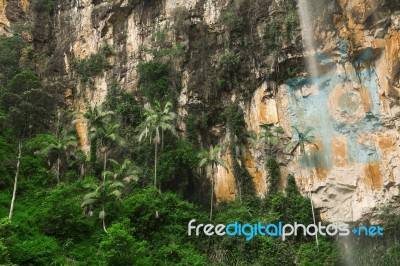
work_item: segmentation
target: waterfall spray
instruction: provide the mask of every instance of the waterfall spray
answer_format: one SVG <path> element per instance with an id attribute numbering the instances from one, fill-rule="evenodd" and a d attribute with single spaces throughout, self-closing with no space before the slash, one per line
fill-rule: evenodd
<path id="1" fill-rule="evenodd" d="M 303 52 L 306 58 L 306 64 L 309 75 L 313 78 L 319 77 L 319 72 L 317 67 L 317 63 L 314 55 L 315 51 L 314 36 L 314 30 L 313 19 L 311 9 L 312 5 L 314 1 L 312 0 L 299 0 L 298 5 L 298 9 L 300 17 L 300 21 L 302 32 L 303 44 L 304 48 Z M 308 180 L 308 195 L 310 199 L 311 206 L 314 226 L 316 222 L 312 198 L 311 189 L 311 180 Z M 316 242 L 318 253 L 319 251 L 318 234 L 316 234 Z"/>
<path id="2" fill-rule="evenodd" d="M 310 76 L 314 77 L 318 76 L 319 72 L 317 67 L 317 63 L 315 57 L 313 56 L 315 52 L 314 33 L 314 29 L 312 13 L 311 8 L 313 4 L 314 0 L 299 0 L 298 5 L 298 9 L 300 17 L 300 23 L 302 31 L 302 35 L 304 48 L 304 54 L 306 57 L 306 63 L 307 69 L 310 75 Z"/>

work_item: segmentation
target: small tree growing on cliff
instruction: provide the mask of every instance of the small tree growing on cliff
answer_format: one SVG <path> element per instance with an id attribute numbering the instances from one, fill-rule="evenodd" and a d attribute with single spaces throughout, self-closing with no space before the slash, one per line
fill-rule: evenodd
<path id="1" fill-rule="evenodd" d="M 205 151 L 199 152 L 198 156 L 200 160 L 199 165 L 201 168 L 207 166 L 205 165 L 210 165 L 211 167 L 211 179 L 210 177 L 211 183 L 211 189 L 210 210 L 210 220 L 212 220 L 213 210 L 214 187 L 214 169 L 219 165 L 225 166 L 225 162 L 221 159 L 219 158 L 219 154 L 221 150 L 221 148 L 218 144 L 217 146 L 211 149 L 210 152 Z"/>

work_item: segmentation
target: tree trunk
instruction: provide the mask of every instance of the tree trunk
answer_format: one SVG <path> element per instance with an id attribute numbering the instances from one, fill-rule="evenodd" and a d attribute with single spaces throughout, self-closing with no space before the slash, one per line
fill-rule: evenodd
<path id="1" fill-rule="evenodd" d="M 80 174 L 80 178 L 84 177 L 85 173 L 84 172 L 84 163 L 81 164 Z"/>
<path id="2" fill-rule="evenodd" d="M 161 145 L 162 143 L 161 150 L 161 154 L 163 152 L 164 146 L 164 130 L 161 130 Z"/>
<path id="3" fill-rule="evenodd" d="M 315 213 L 314 212 L 313 202 L 311 197 L 311 193 L 310 184 L 309 187 L 309 196 L 311 204 L 312 211 L 313 221 L 314 225 L 316 225 Z M 319 252 L 319 247 L 318 234 L 315 235 L 316 239 L 316 243 L 318 252 Z"/>
<path id="4" fill-rule="evenodd" d="M 103 175 L 105 173 L 107 164 L 107 150 L 105 150 L 104 155 L 103 171 Z M 105 177 L 104 178 L 105 180 Z"/>
<path id="5" fill-rule="evenodd" d="M 22 150 L 22 140 L 20 140 L 19 143 L 18 154 L 16 171 L 14 183 L 12 198 L 11 203 L 9 215 L 9 219 L 11 220 L 13 215 L 15 199 L 16 197 L 17 185 L 19 173 L 20 167 L 20 162 Z"/>
<path id="6" fill-rule="evenodd" d="M 214 169 L 212 165 L 211 178 L 211 192 L 210 209 L 210 221 L 212 220 L 213 210 L 213 204 L 214 188 Z"/>
<path id="7" fill-rule="evenodd" d="M 57 186 L 60 182 L 60 164 L 61 158 L 60 160 L 60 155 L 58 155 L 57 162 Z"/>
<path id="8" fill-rule="evenodd" d="M 312 199 L 311 188 L 311 182 L 310 177 L 307 178 L 309 179 L 308 186 L 308 196 L 310 200 L 312 212 L 313 220 L 314 225 L 316 225 L 315 215 L 314 210 Z M 319 247 L 318 234 L 315 235 L 317 248 L 317 249 L 319 253 Z M 304 146 L 301 146 L 300 144 L 300 150 L 304 157 L 305 155 L 306 157 Z M 308 158 L 306 158 L 306 169 L 308 169 Z M 301 173 L 301 168 L 300 171 Z M 299 159 L 300 161 L 300 158 Z"/>
<path id="9" fill-rule="evenodd" d="M 97 146 L 97 142 L 96 138 L 94 138 L 91 140 L 90 149 L 90 163 L 91 169 L 90 171 L 94 172 L 95 170 L 96 160 Z"/>
<path id="10" fill-rule="evenodd" d="M 105 215 L 104 204 L 103 206 L 103 214 L 102 218 L 103 230 L 106 231 L 104 232 L 108 234 L 108 232 L 106 228 L 105 221 Z"/>
<path id="11" fill-rule="evenodd" d="M 105 174 L 107 163 L 107 150 L 105 150 L 104 155 L 103 172 L 103 187 L 105 190 L 106 173 Z M 108 235 L 108 231 L 106 230 L 105 219 L 105 212 L 104 201 L 104 197 L 103 200 L 103 204 L 102 208 L 103 214 L 102 219 L 103 229 Z"/>
<path id="12" fill-rule="evenodd" d="M 156 189 L 157 177 L 157 154 L 158 148 L 158 144 L 156 141 L 155 146 L 155 161 L 154 170 L 155 168 L 154 173 L 154 186 Z"/>

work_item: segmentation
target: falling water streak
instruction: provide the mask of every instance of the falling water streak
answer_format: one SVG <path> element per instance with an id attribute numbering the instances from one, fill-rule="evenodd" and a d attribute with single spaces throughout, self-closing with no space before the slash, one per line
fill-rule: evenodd
<path id="1" fill-rule="evenodd" d="M 314 0 L 299 0 L 298 4 L 298 8 L 300 17 L 300 22 L 302 31 L 303 43 L 305 48 L 304 53 L 307 59 L 306 60 L 307 69 L 311 77 L 316 77 L 319 75 L 319 71 L 318 71 L 316 59 L 314 55 L 315 51 L 314 37 L 314 30 L 313 19 L 311 9 L 311 5 L 312 7 Z"/>
<path id="2" fill-rule="evenodd" d="M 313 4 L 313 0 L 299 0 L 298 7 L 303 38 L 304 51 L 303 51 L 306 57 L 306 64 L 308 72 L 311 78 L 316 78 L 320 75 L 317 67 L 316 57 L 314 55 L 315 51 L 314 42 L 314 28 L 312 15 L 311 8 L 311 4 Z M 311 183 L 309 179 L 308 190 L 308 195 L 310 199 L 312 211 L 313 219 L 313 223 L 316 224 L 314 209 L 311 192 Z M 316 241 L 317 249 L 319 253 L 319 247 L 318 234 L 315 235 Z"/>

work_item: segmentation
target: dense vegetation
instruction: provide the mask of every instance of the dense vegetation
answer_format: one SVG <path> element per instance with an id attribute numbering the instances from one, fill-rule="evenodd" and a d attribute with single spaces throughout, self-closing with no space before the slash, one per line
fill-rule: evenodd
<path id="1" fill-rule="evenodd" d="M 86 112 L 73 112 L 59 102 L 57 92 L 48 90 L 46 82 L 39 77 L 29 62 L 35 55 L 33 50 L 18 31 L 11 37 L 0 37 L 0 265 L 331 265 L 349 263 L 353 265 L 396 265 L 400 259 L 400 246 L 398 242 L 400 219 L 391 208 L 384 209 L 381 218 L 387 229 L 384 239 L 347 238 L 355 255 L 350 261 L 337 238 L 321 237 L 317 246 L 314 238 L 301 236 L 291 237 L 285 241 L 271 237 L 257 237 L 247 242 L 244 237 L 222 237 L 188 236 L 187 225 L 192 218 L 200 223 L 226 224 L 237 221 L 244 223 L 314 223 L 310 200 L 299 193 L 293 176 L 282 178 L 276 158 L 283 148 L 282 128 L 264 125 L 260 134 L 245 132 L 243 111 L 237 103 L 231 103 L 217 118 L 203 110 L 200 115 L 190 113 L 182 119 L 187 123 L 187 133 L 177 132 L 176 96 L 180 93 L 179 81 L 180 74 L 174 66 L 172 57 L 179 58 L 181 47 L 168 47 L 163 42 L 163 32 L 158 33 L 157 40 L 159 47 L 142 51 L 152 55 L 151 60 L 140 62 L 137 69 L 140 76 L 140 97 L 136 98 L 115 82 L 109 84 L 106 101 L 100 106 L 88 106 Z M 221 147 L 217 145 L 208 151 L 200 149 L 198 137 L 211 124 L 216 124 L 216 119 L 225 123 L 231 140 L 226 148 L 230 152 L 238 195 L 234 202 L 215 204 L 212 173 L 217 165 L 225 165 L 219 154 Z M 246 145 L 259 145 L 269 158 L 265 168 L 269 174 L 268 193 L 261 199 L 255 195 L 252 177 L 240 163 Z M 99 53 L 74 62 L 72 67 L 77 79 L 93 89 L 93 78 L 102 74 L 109 66 L 107 59 L 112 54 L 111 47 L 103 46 Z M 225 44 L 233 50 L 225 53 L 219 60 L 218 71 L 217 87 L 223 91 L 239 87 L 245 82 L 237 78 L 238 66 L 243 56 L 231 42 Z M 267 49 L 278 49 L 277 42 L 271 42 L 280 36 L 287 39 L 297 24 L 296 17 L 279 17 L 270 22 L 270 42 L 264 43 Z M 221 14 L 221 21 L 231 34 L 229 41 L 245 42 L 239 33 L 246 23 L 237 15 L 238 9 L 231 9 Z M 186 11 L 182 9 L 174 12 L 177 36 L 187 34 Z M 89 132 L 88 150 L 83 150 L 75 126 L 85 122 Z M 50 16 L 54 7 L 52 1 L 36 1 L 36 8 Z M 286 25 L 284 36 L 277 31 L 282 23 Z M 310 139 L 291 144 L 301 147 Z M 149 103 L 149 108 L 144 108 L 143 101 Z M 14 207 L 10 208 L 13 197 Z"/>

